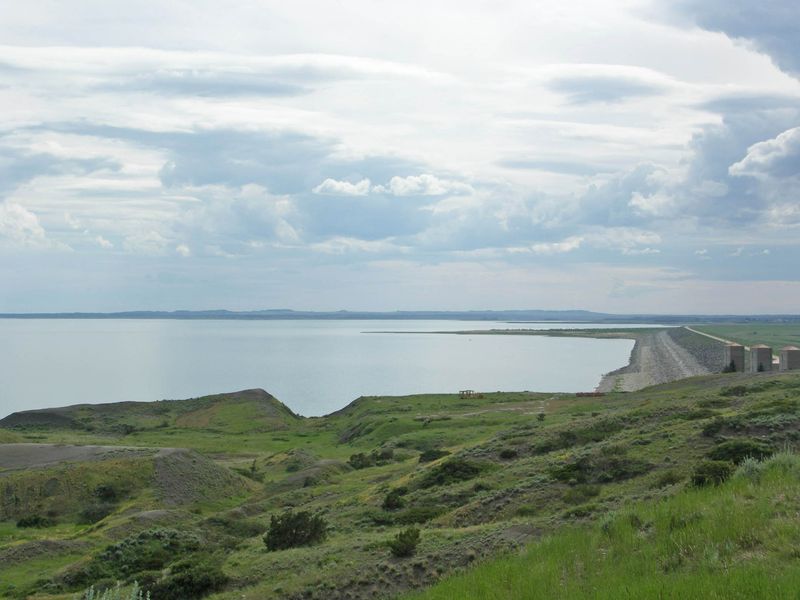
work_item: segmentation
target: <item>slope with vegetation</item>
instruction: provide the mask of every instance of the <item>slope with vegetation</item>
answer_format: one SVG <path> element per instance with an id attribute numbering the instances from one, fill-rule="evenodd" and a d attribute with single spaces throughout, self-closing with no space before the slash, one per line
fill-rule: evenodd
<path id="1" fill-rule="evenodd" d="M 0 526 L 0 595 L 10 598 L 66 599 L 94 584 L 96 590 L 137 582 L 157 600 L 209 597 L 218 599 L 394 597 L 485 562 L 474 575 L 489 585 L 506 571 L 514 582 L 514 570 L 534 569 L 518 556 L 499 562 L 486 562 L 526 545 L 545 588 L 601 597 L 618 597 L 623 585 L 649 593 L 645 584 L 697 572 L 697 586 L 712 563 L 756 584 L 764 597 L 776 596 L 791 579 L 763 577 L 792 565 L 794 531 L 767 509 L 769 505 L 793 515 L 791 501 L 776 505 L 774 499 L 793 493 L 793 480 L 776 466 L 751 467 L 764 475 L 756 481 L 738 477 L 716 488 L 746 456 L 766 457 L 800 441 L 800 374 L 721 374 L 693 378 L 636 392 L 584 398 L 569 394 L 486 393 L 470 399 L 446 394 L 403 397 L 364 397 L 326 418 L 299 418 L 262 390 L 182 401 L 75 407 L 15 414 L 0 423 L 15 442 L 116 447 L 124 453 L 60 465 L 0 466 L 0 498 L 28 494 L 27 509 L 4 513 Z M 712 499 L 752 526 L 754 540 L 740 539 L 743 527 L 718 522 Z M 96 519 L 83 519 L 80 512 L 111 491 L 115 498 Z M 157 476 L 159 461 L 172 458 L 178 462 Z M 678 520 L 672 531 L 663 529 L 671 514 Z M 482 589 L 477 581 L 452 590 Z M 433 587 L 434 597 L 454 597 Z"/>

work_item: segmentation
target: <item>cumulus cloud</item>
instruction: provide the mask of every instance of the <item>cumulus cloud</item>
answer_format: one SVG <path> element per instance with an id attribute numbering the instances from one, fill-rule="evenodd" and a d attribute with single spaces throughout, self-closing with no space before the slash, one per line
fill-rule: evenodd
<path id="1" fill-rule="evenodd" d="M 355 183 L 328 178 L 320 184 L 313 188 L 313 193 L 324 195 L 351 196 L 364 196 L 369 194 L 371 186 L 370 179 L 363 179 Z"/>
<path id="2" fill-rule="evenodd" d="M 759 142 L 748 148 L 746 156 L 729 167 L 729 174 L 736 176 L 747 175 L 755 177 L 774 177 L 778 178 L 791 177 L 800 177 L 800 127 L 796 127 L 783 132 L 775 138 Z"/>
<path id="3" fill-rule="evenodd" d="M 12 245 L 36 248 L 45 248 L 51 245 L 44 230 L 35 214 L 18 204 L 9 202 L 0 203 L 0 239 Z"/>
<path id="4" fill-rule="evenodd" d="M 377 193 L 385 193 L 397 196 L 438 196 L 450 194 L 470 194 L 475 190 L 469 185 L 461 182 L 439 178 L 430 174 L 422 174 L 403 177 L 397 175 L 391 178 L 388 184 L 375 186 L 372 190 Z"/>

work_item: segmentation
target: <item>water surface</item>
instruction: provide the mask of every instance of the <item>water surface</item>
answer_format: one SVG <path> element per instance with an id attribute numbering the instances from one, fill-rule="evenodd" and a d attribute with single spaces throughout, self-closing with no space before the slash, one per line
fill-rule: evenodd
<path id="1" fill-rule="evenodd" d="M 14 411 L 76 404 L 185 398 L 257 387 L 264 388 L 301 415 L 322 415 L 341 408 L 361 395 L 399 395 L 429 392 L 455 392 L 459 389 L 570 392 L 593 390 L 603 374 L 627 363 L 633 341 L 521 336 L 420 335 L 409 332 L 505 328 L 620 327 L 589 324 L 527 323 L 523 325 L 482 321 L 346 321 L 324 320 L 252 321 L 214 320 L 26 320 L 0 319 L 0 418 Z M 381 331 L 401 331 L 407 333 L 373 333 Z"/>

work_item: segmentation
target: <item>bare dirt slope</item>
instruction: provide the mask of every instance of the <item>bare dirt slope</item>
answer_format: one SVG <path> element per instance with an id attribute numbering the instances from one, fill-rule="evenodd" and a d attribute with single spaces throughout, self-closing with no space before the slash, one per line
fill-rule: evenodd
<path id="1" fill-rule="evenodd" d="M 112 459 L 152 455 L 162 450 L 113 446 L 46 444 L 22 443 L 0 444 L 0 469 L 14 470 L 46 467 L 68 462 L 102 461 Z"/>

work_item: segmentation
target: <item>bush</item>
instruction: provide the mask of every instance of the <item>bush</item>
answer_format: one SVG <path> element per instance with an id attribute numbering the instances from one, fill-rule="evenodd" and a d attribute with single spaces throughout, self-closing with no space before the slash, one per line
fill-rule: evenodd
<path id="1" fill-rule="evenodd" d="M 505 448 L 500 451 L 499 456 L 501 459 L 508 460 L 513 459 L 518 457 L 518 453 L 515 449 Z"/>
<path id="2" fill-rule="evenodd" d="M 655 488 L 661 488 L 678 483 L 682 481 L 684 477 L 681 473 L 673 470 L 668 470 L 663 472 L 657 477 L 655 482 L 653 486 Z"/>
<path id="3" fill-rule="evenodd" d="M 269 528 L 263 539 L 268 551 L 273 551 L 295 547 L 312 545 L 324 540 L 327 535 L 328 525 L 324 518 L 320 515 L 315 515 L 307 511 L 295 513 L 291 509 L 280 516 L 271 516 Z"/>
<path id="4" fill-rule="evenodd" d="M 600 486 L 585 484 L 581 484 L 568 489 L 564 494 L 563 498 L 566 503 L 571 504 L 580 504 L 584 503 L 591 498 L 597 496 L 600 492 Z"/>
<path id="5" fill-rule="evenodd" d="M 154 584 L 151 589 L 154 598 L 158 600 L 186 600 L 200 598 L 212 592 L 220 590 L 229 580 L 218 565 L 206 560 L 188 559 L 179 562 L 172 566 L 170 573 L 166 578 Z"/>
<path id="6" fill-rule="evenodd" d="M 720 444 L 711 450 L 707 455 L 710 459 L 718 461 L 730 461 L 737 465 L 743 462 L 745 458 L 751 457 L 758 460 L 762 460 L 772 455 L 772 450 L 765 444 L 754 440 L 740 439 L 727 441 Z"/>
<path id="7" fill-rule="evenodd" d="M 407 493 L 407 489 L 401 487 L 389 491 L 384 499 L 382 506 L 384 510 L 390 511 L 399 509 L 404 507 L 405 503 L 402 496 Z"/>
<path id="8" fill-rule="evenodd" d="M 358 453 L 350 456 L 348 462 L 354 469 L 360 469 L 388 464 L 390 462 L 394 459 L 394 451 L 390 447 L 389 449 L 373 450 L 370 454 Z"/>
<path id="9" fill-rule="evenodd" d="M 394 522 L 401 525 L 408 525 L 425 523 L 437 517 L 445 512 L 444 508 L 437 506 L 416 506 L 395 515 Z"/>
<path id="10" fill-rule="evenodd" d="M 412 556 L 415 552 L 420 539 L 420 530 L 414 527 L 410 527 L 397 534 L 394 539 L 389 541 L 388 545 L 393 556 L 401 558 Z"/>
<path id="11" fill-rule="evenodd" d="M 450 485 L 450 484 L 471 479 L 479 475 L 482 470 L 481 465 L 474 462 L 458 458 L 453 458 L 432 469 L 424 475 L 420 482 L 420 487 L 425 488 L 436 486 Z"/>
<path id="12" fill-rule="evenodd" d="M 103 519 L 114 511 L 115 507 L 112 503 L 94 503 L 84 508 L 79 514 L 78 521 L 82 524 L 93 524 L 98 522 Z"/>
<path id="13" fill-rule="evenodd" d="M 733 466 L 730 462 L 714 460 L 706 460 L 697 465 L 692 475 L 692 482 L 695 486 L 718 485 L 725 481 L 733 473 Z"/>
<path id="14" fill-rule="evenodd" d="M 55 520 L 39 515 L 33 515 L 21 518 L 16 523 L 17 528 L 43 528 L 55 525 Z"/>
<path id="15" fill-rule="evenodd" d="M 434 461 L 444 457 L 450 455 L 450 452 L 444 450 L 436 449 L 430 449 L 428 450 L 424 450 L 419 456 L 419 463 L 425 463 Z"/>
<path id="16" fill-rule="evenodd" d="M 107 589 L 101 592 L 95 590 L 94 585 L 86 590 L 79 596 L 77 600 L 149 600 L 151 594 L 147 593 L 146 596 L 135 581 L 133 586 L 129 592 L 123 594 L 119 584 L 114 588 Z"/>
<path id="17" fill-rule="evenodd" d="M 709 423 L 704 426 L 702 430 L 702 435 L 706 437 L 712 437 L 718 434 L 723 428 L 727 424 L 724 418 L 717 416 Z"/>

